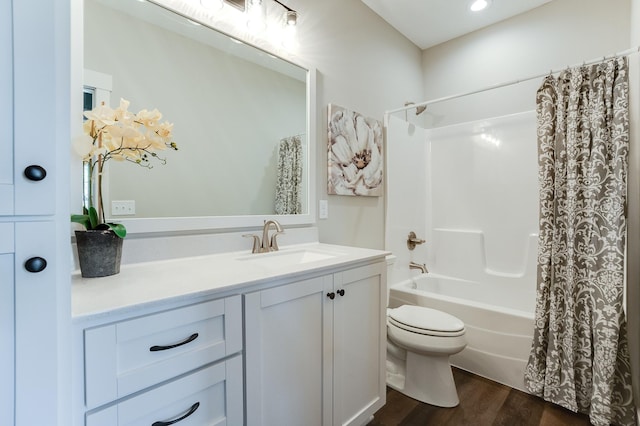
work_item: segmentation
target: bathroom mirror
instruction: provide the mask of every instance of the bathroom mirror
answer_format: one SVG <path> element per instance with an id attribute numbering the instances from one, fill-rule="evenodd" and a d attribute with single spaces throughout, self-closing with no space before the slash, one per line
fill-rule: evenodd
<path id="1" fill-rule="evenodd" d="M 124 223 L 131 232 L 176 231 L 259 226 L 265 218 L 274 217 L 283 225 L 314 223 L 311 155 L 313 151 L 314 127 L 310 117 L 314 116 L 315 72 L 230 37 L 205 25 L 201 15 L 188 17 L 149 1 L 129 0 L 84 0 L 84 50 L 85 90 L 94 106 L 105 100 L 112 108 L 117 107 L 121 98 L 130 101 L 129 111 L 158 109 L 166 120 L 174 124 L 173 133 L 179 151 L 157 151 L 167 163 L 154 162 L 151 170 L 126 162 L 109 161 L 105 181 L 105 214 L 112 221 Z M 291 164 L 299 164 L 301 184 L 298 189 L 300 208 L 276 212 L 277 190 L 292 191 L 277 184 L 279 173 L 291 173 Z M 135 215 L 113 209 L 118 205 L 134 206 Z M 294 149 L 289 149 L 292 138 L 301 141 Z"/>

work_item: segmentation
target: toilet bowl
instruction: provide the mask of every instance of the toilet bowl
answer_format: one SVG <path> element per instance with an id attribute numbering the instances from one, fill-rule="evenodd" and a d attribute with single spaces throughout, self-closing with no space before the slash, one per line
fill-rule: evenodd
<path id="1" fill-rule="evenodd" d="M 419 306 L 403 305 L 397 308 L 387 309 L 387 384 L 392 388 L 414 399 L 433 405 L 444 407 L 453 407 L 458 405 L 459 401 L 448 357 L 461 351 L 466 347 L 464 323 L 454 316 L 441 311 Z"/>

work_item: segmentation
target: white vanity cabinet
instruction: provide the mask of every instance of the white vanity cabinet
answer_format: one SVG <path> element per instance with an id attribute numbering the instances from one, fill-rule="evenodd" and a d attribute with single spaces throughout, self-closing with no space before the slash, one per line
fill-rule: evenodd
<path id="1" fill-rule="evenodd" d="M 386 337 L 385 318 L 386 262 L 378 262 L 246 294 L 244 298 L 245 310 L 246 407 L 247 425 L 295 426 L 364 425 L 385 402 L 385 345 Z"/>
<path id="2" fill-rule="evenodd" d="M 227 424 L 232 425 L 243 425 L 242 310 L 240 295 L 221 298 L 106 324 L 99 324 L 81 329 L 84 364 L 83 385 L 85 426 L 166 425 L 177 423 L 186 426 Z"/>

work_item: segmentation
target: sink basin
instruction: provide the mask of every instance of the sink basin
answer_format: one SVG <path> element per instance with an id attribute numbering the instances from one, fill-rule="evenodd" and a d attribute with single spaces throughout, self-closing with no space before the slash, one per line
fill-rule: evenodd
<path id="1" fill-rule="evenodd" d="M 344 253 L 326 251 L 317 249 L 303 248 L 298 249 L 286 249 L 273 252 L 252 254 L 236 258 L 241 261 L 262 266 L 275 268 L 305 264 L 335 258 Z"/>

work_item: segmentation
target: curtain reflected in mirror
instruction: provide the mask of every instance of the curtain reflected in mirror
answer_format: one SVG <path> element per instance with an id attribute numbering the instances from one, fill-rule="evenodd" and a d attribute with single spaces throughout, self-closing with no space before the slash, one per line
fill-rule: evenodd
<path id="1" fill-rule="evenodd" d="M 302 179 L 302 161 L 303 157 L 301 137 L 305 135 L 297 135 L 292 137 L 281 140 L 279 147 L 275 211 L 278 214 L 298 214 L 302 213 L 301 203 Z"/>

